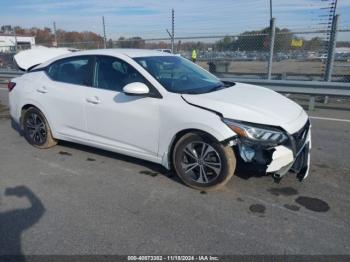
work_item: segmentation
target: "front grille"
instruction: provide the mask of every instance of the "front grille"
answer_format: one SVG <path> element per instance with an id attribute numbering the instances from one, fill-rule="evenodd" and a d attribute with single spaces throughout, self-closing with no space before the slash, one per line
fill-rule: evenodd
<path id="1" fill-rule="evenodd" d="M 304 144 L 307 138 L 307 135 L 310 127 L 310 123 L 308 120 L 307 123 L 298 131 L 292 135 L 292 136 L 294 140 L 295 150 L 295 154 L 297 154 L 300 150 Z"/>

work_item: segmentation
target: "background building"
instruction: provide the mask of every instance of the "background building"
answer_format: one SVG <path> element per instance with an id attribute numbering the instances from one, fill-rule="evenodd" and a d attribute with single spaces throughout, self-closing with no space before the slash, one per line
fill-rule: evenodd
<path id="1" fill-rule="evenodd" d="M 17 36 L 4 34 L 0 34 L 0 52 L 7 53 L 15 52 L 16 50 L 16 44 L 17 46 L 17 50 L 29 49 L 30 48 L 34 45 L 35 45 L 35 37 L 33 36 Z"/>

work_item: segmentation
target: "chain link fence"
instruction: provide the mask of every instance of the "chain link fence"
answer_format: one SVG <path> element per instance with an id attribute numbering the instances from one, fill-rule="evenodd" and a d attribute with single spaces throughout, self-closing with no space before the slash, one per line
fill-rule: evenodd
<path id="1" fill-rule="evenodd" d="M 259 31 L 226 36 L 176 37 L 174 52 L 190 60 L 193 49 L 197 52 L 197 64 L 219 76 L 223 76 L 247 78 L 267 78 L 270 43 L 270 28 Z M 307 30 L 291 31 L 287 29 L 280 29 L 276 28 L 274 46 L 271 75 L 271 79 L 300 80 L 325 80 L 325 68 L 330 44 L 327 30 Z M 350 82 L 350 41 L 337 40 L 334 58 L 334 65 L 332 71 L 332 81 Z M 131 48 L 154 49 L 171 52 L 171 39 L 167 38 L 149 39 L 144 39 L 140 37 L 133 37 L 128 39 L 122 38 L 116 41 L 110 40 L 106 43 L 106 48 Z M 17 69 L 12 59 L 16 51 L 14 46 L 0 46 L 0 70 L 12 70 Z M 57 47 L 66 47 L 79 50 L 104 48 L 103 39 L 98 41 L 66 42 L 59 42 Z M 339 29 L 343 39 L 350 39 L 350 29 Z M 37 43 L 37 45 L 52 47 L 52 42 L 48 43 Z M 23 49 L 30 48 L 30 46 L 17 46 L 17 52 Z"/>
<path id="2" fill-rule="evenodd" d="M 350 82 L 350 42 L 348 41 L 342 41 L 338 40 L 336 43 L 336 51 L 334 59 L 334 63 L 332 75 L 332 80 L 339 79 L 339 76 L 342 81 L 346 82 Z M 350 30 L 346 32 L 342 32 L 340 33 L 346 34 L 350 39 Z"/>
<path id="3" fill-rule="evenodd" d="M 0 72 L 3 71 L 9 71 L 16 70 L 17 68 L 13 60 L 13 56 L 16 54 L 16 50 L 14 46 L 1 46 L 0 49 Z"/>

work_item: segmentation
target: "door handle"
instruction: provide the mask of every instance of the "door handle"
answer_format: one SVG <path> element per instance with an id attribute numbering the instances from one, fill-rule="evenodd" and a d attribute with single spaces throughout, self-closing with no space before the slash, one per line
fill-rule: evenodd
<path id="1" fill-rule="evenodd" d="M 95 96 L 94 97 L 90 97 L 85 100 L 89 103 L 95 104 L 99 104 L 100 102 L 99 98 Z"/>
<path id="2" fill-rule="evenodd" d="M 44 86 L 41 87 L 35 90 L 38 92 L 44 94 L 48 92 L 47 88 Z"/>

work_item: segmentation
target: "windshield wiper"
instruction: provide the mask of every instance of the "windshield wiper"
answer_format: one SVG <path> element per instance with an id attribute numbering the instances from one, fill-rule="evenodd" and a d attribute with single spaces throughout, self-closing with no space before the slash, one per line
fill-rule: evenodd
<path id="1" fill-rule="evenodd" d="M 235 85 L 235 83 L 226 81 L 222 81 L 221 84 L 218 85 L 213 87 L 214 88 L 210 88 L 208 92 L 211 92 L 226 88 L 230 87 L 234 85 Z"/>
<path id="2" fill-rule="evenodd" d="M 226 88 L 231 87 L 232 85 L 231 83 L 225 82 L 221 82 L 221 83 L 204 91 L 203 90 L 202 88 L 195 89 L 191 89 L 184 91 L 181 92 L 181 94 L 202 94 L 211 92 Z"/>
<path id="3" fill-rule="evenodd" d="M 203 92 L 193 91 L 182 91 L 181 94 L 200 94 Z"/>
<path id="4" fill-rule="evenodd" d="M 228 87 L 228 86 L 223 85 L 225 84 L 222 84 L 215 86 L 209 89 L 208 92 L 211 92 L 215 91 Z"/>
<path id="5" fill-rule="evenodd" d="M 230 87 L 235 85 L 236 83 L 235 82 L 227 81 L 222 81 L 222 82 L 225 86 L 226 87 Z"/>

